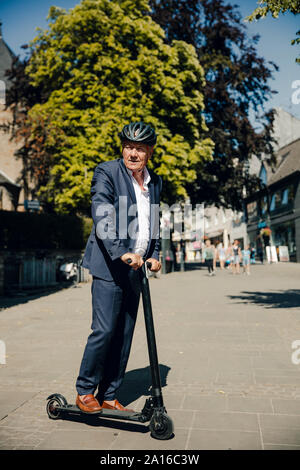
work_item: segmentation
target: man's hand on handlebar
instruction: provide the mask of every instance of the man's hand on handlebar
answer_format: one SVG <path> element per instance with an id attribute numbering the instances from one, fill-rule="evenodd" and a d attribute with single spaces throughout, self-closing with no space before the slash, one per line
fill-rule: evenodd
<path id="1" fill-rule="evenodd" d="M 126 253 L 120 257 L 122 261 L 126 264 L 129 264 L 135 271 L 136 270 L 140 268 L 143 264 L 144 262 L 142 258 L 139 254 L 133 253 L 127 252 L 129 253 Z M 128 262 L 128 260 L 131 260 L 131 262 L 129 263 Z"/>
<path id="2" fill-rule="evenodd" d="M 157 260 L 154 258 L 150 258 L 145 261 L 150 263 L 151 263 L 151 266 L 150 271 L 157 272 L 161 269 L 161 263 Z"/>

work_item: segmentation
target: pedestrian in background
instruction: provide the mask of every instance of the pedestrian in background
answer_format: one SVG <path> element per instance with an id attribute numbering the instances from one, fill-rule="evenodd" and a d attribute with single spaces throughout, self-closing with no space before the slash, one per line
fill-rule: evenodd
<path id="1" fill-rule="evenodd" d="M 226 255 L 226 251 L 223 245 L 223 243 L 220 243 L 218 247 L 218 256 L 220 263 L 220 267 L 223 271 L 225 265 Z"/>
<path id="2" fill-rule="evenodd" d="M 263 248 L 261 244 L 261 242 L 258 246 L 257 251 L 258 256 L 260 260 L 261 264 L 263 264 Z"/>
<path id="3" fill-rule="evenodd" d="M 232 244 L 230 243 L 229 242 L 226 252 L 226 265 L 227 269 L 231 269 L 232 271 L 233 255 L 232 248 Z"/>
<path id="4" fill-rule="evenodd" d="M 247 273 L 247 275 L 250 275 L 250 258 L 251 254 L 250 247 L 248 244 L 244 250 L 242 250 L 242 254 L 243 272 L 244 274 Z"/>
<path id="5" fill-rule="evenodd" d="M 233 270 L 233 274 L 239 274 L 240 272 L 240 271 L 241 251 L 238 240 L 234 240 L 234 242 L 232 246 L 233 258 L 233 262 L 232 266 Z"/>
<path id="6" fill-rule="evenodd" d="M 252 246 L 254 245 L 251 245 L 250 252 L 250 264 L 255 264 L 256 261 L 255 260 L 256 249 Z"/>
<path id="7" fill-rule="evenodd" d="M 203 250 L 203 262 L 205 261 L 208 271 L 209 276 L 215 275 L 215 272 L 213 268 L 213 264 L 215 256 L 215 249 L 214 245 L 211 245 L 211 241 L 209 239 L 205 241 L 205 247 Z"/>

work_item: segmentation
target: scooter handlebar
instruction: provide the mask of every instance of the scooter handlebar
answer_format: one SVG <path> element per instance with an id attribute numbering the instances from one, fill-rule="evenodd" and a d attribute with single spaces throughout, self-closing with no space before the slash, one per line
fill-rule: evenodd
<path id="1" fill-rule="evenodd" d="M 151 269 L 152 263 L 150 262 L 146 262 L 146 265 L 148 269 Z M 127 264 L 131 264 L 132 263 L 132 259 L 130 258 L 129 258 L 126 260 Z"/>

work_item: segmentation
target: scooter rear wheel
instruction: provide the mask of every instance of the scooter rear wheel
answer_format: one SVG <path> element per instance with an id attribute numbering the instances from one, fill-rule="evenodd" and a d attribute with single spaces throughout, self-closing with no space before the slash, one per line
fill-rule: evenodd
<path id="1" fill-rule="evenodd" d="M 152 418 L 149 424 L 149 428 L 151 433 L 151 436 L 157 439 L 162 440 L 166 440 L 170 438 L 173 434 L 174 427 L 171 418 L 165 413 L 155 413 Z"/>
<path id="2" fill-rule="evenodd" d="M 55 395 L 47 402 L 47 406 L 46 407 L 47 413 L 50 419 L 59 419 L 60 415 L 61 415 L 61 411 L 57 409 L 57 405 L 58 406 L 60 407 L 65 405 L 66 404 L 59 396 Z"/>

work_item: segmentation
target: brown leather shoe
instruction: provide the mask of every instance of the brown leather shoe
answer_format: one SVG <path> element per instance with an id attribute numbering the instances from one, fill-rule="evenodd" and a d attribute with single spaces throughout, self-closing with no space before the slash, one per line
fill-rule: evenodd
<path id="1" fill-rule="evenodd" d="M 78 393 L 76 400 L 76 404 L 79 408 L 81 410 L 86 413 L 98 413 L 102 408 L 99 403 L 96 399 L 93 394 L 83 395 L 80 396 Z"/>
<path id="2" fill-rule="evenodd" d="M 119 403 L 117 399 L 115 399 L 113 405 L 110 404 L 105 401 L 103 401 L 102 406 L 103 409 L 117 410 L 121 411 L 125 411 L 134 412 L 134 410 L 125 408 L 122 404 Z"/>

